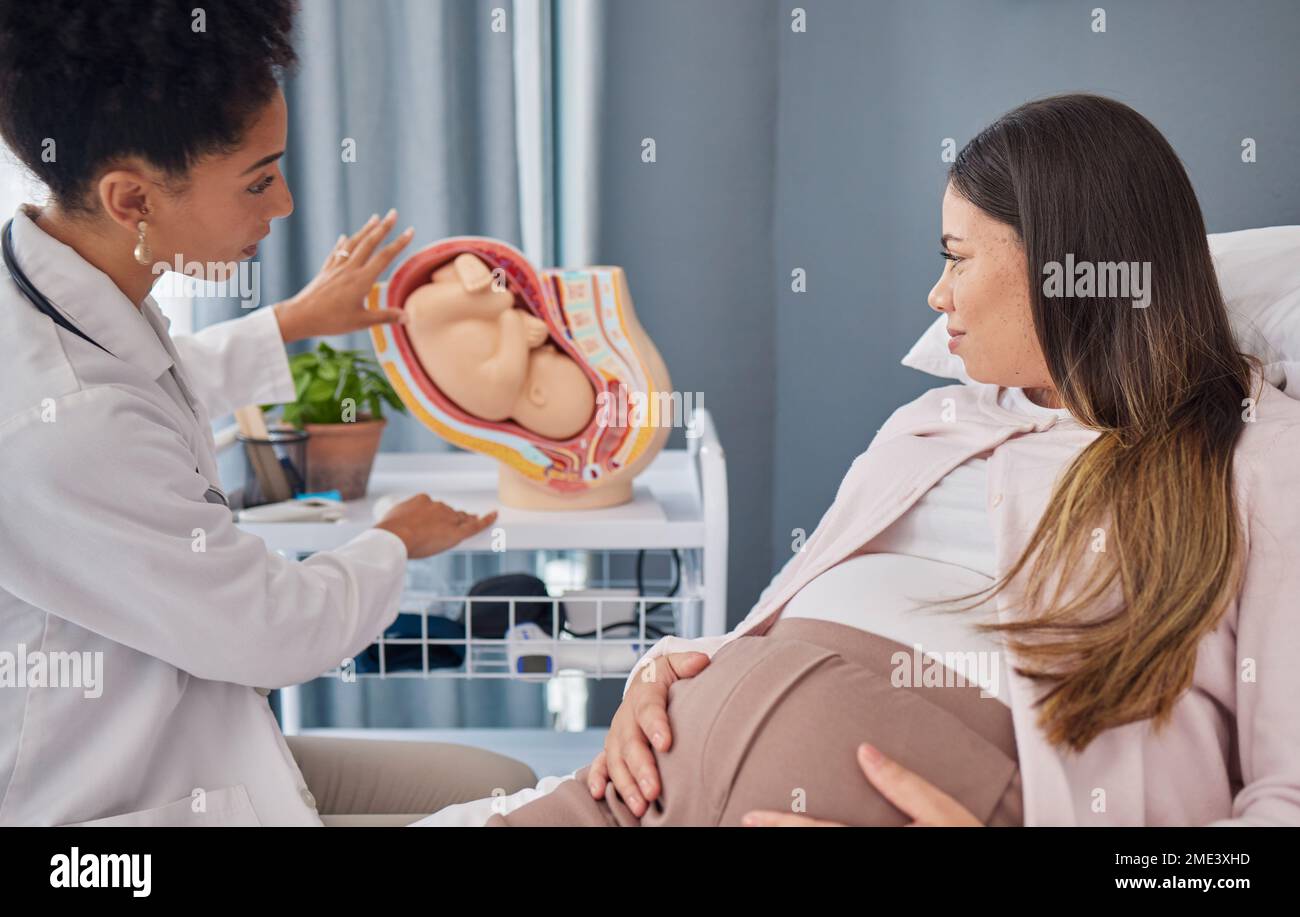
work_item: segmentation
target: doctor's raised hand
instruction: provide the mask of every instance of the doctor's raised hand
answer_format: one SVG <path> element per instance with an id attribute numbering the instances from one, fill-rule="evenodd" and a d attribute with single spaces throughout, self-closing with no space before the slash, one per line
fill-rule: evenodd
<path id="1" fill-rule="evenodd" d="M 273 306 L 285 343 L 307 338 L 348 333 L 382 323 L 400 321 L 403 313 L 399 310 L 366 310 L 365 301 L 372 286 L 413 237 L 414 229 L 410 227 L 387 244 L 381 244 L 395 225 L 397 210 L 391 210 L 382 219 L 375 215 L 353 236 L 341 235 L 325 259 L 316 277 L 295 296 Z"/>

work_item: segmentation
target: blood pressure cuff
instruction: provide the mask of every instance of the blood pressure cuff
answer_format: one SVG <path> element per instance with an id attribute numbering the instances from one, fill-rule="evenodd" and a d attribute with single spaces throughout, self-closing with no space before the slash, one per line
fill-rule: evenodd
<path id="1" fill-rule="evenodd" d="M 496 602 L 477 600 L 478 596 L 499 596 L 516 598 L 537 596 L 546 600 L 537 602 L 514 601 L 514 625 L 534 623 L 550 636 L 554 636 L 553 623 L 562 630 L 565 623 L 565 608 L 562 602 L 554 603 L 558 606 L 553 615 L 551 599 L 542 580 L 528 574 L 516 573 L 492 577 L 476 582 L 468 593 L 475 601 L 466 603 L 465 619 L 470 619 L 469 607 L 472 603 L 472 634 L 474 638 L 503 639 L 510 625 L 510 602 L 505 600 Z"/>

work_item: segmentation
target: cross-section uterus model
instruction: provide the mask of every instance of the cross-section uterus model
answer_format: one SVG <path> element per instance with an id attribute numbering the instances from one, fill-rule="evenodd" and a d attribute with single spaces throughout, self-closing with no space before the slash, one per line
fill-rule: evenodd
<path id="1" fill-rule="evenodd" d="M 618 267 L 536 271 L 520 252 L 502 241 L 477 237 L 454 237 L 438 242 L 407 258 L 386 286 L 372 289 L 368 307 L 405 310 L 405 322 L 373 326 L 372 334 L 378 358 L 395 390 L 416 417 L 438 435 L 457 446 L 490 455 L 500 463 L 498 497 L 504 505 L 533 510 L 590 509 L 618 505 L 632 499 L 632 480 L 660 452 L 676 419 L 672 415 L 671 383 L 664 362 L 637 320 L 623 270 Z"/>

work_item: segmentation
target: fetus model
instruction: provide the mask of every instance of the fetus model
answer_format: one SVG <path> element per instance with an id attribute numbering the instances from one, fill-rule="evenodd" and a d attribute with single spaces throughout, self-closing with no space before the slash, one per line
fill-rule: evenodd
<path id="1" fill-rule="evenodd" d="M 637 321 L 623 271 L 616 267 L 538 271 L 507 243 L 478 237 L 456 237 L 439 242 L 407 258 L 386 287 L 372 290 L 367 306 L 404 310 L 405 322 L 373 326 L 372 335 L 379 360 L 399 396 L 426 426 L 453 444 L 489 455 L 500 462 L 499 498 L 504 505 L 527 509 L 587 509 L 617 505 L 633 498 L 632 480 L 659 452 L 678 418 L 672 417 L 671 383 L 663 361 Z"/>
<path id="2" fill-rule="evenodd" d="M 465 252 L 431 274 L 431 282 L 416 288 L 406 299 L 407 333 L 419 362 L 437 387 L 467 413 L 487 421 L 512 421 L 542 437 L 564 441 L 580 433 L 591 421 L 595 407 L 595 392 L 578 363 L 551 345 L 546 323 L 515 303 L 515 296 L 500 281 L 494 283 L 492 271 L 480 257 Z"/>

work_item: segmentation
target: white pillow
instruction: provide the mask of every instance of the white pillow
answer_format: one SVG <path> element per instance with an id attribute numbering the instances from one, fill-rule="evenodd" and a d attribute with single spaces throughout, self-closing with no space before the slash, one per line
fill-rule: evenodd
<path id="1" fill-rule="evenodd" d="M 1209 246 L 1238 346 L 1263 360 L 1265 380 L 1300 400 L 1300 225 L 1252 229 L 1207 235 Z M 947 349 L 946 315 L 940 314 L 901 360 L 902 364 L 929 374 L 967 384 L 978 384 L 966 374 L 962 360 Z"/>

